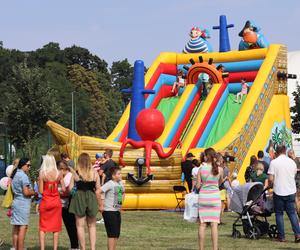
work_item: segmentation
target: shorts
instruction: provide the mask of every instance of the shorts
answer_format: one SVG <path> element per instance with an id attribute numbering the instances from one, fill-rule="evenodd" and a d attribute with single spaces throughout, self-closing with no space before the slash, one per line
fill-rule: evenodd
<path id="1" fill-rule="evenodd" d="M 119 211 L 104 211 L 102 214 L 104 221 L 105 226 L 108 238 L 119 238 L 120 234 L 121 222 L 121 215 Z"/>
<path id="2" fill-rule="evenodd" d="M 96 217 L 96 216 L 98 212 L 98 206 L 96 196 L 94 192 L 89 190 L 87 191 L 77 190 L 75 194 L 73 196 L 71 200 L 69 208 L 69 212 L 74 214 L 79 217 L 83 217 L 85 216 L 92 217 Z"/>
<path id="3" fill-rule="evenodd" d="M 226 189 L 223 189 L 220 191 L 221 201 L 225 201 L 226 200 L 226 196 L 227 194 Z"/>

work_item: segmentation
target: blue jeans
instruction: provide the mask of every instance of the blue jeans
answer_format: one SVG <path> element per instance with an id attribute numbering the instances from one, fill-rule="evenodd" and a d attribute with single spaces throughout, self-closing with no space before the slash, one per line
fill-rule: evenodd
<path id="1" fill-rule="evenodd" d="M 290 195 L 286 196 L 281 196 L 277 195 L 274 193 L 273 199 L 274 203 L 274 207 L 276 218 L 276 222 L 278 230 L 278 238 L 283 239 L 285 239 L 284 224 L 283 213 L 286 212 L 288 216 L 292 226 L 292 230 L 293 230 L 295 236 L 300 236 L 300 229 L 297 214 L 296 216 L 295 201 L 295 194 Z"/>

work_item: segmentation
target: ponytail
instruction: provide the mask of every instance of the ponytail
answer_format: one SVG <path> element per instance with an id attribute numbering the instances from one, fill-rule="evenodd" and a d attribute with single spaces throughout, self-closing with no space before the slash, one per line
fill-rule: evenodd
<path id="1" fill-rule="evenodd" d="M 25 164 L 26 166 L 26 164 L 29 160 L 30 159 L 23 157 L 25 158 L 21 158 L 16 168 L 15 167 L 12 173 L 10 178 L 13 179 L 18 169 L 21 169 Z"/>
<path id="2" fill-rule="evenodd" d="M 217 163 L 217 155 L 214 149 L 212 148 L 207 148 L 204 152 L 205 155 L 207 159 L 207 162 L 211 163 L 212 167 L 211 171 L 212 175 L 216 176 L 217 175 L 219 174 L 219 167 Z"/>

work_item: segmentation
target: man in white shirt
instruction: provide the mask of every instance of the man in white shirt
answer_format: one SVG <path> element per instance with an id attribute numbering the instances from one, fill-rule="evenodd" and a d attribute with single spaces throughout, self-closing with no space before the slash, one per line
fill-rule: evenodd
<path id="1" fill-rule="evenodd" d="M 269 177 L 269 182 L 273 184 L 273 189 L 274 193 L 273 197 L 274 203 L 274 207 L 276 218 L 276 222 L 278 230 L 278 242 L 284 242 L 285 240 L 284 224 L 283 215 L 284 211 L 286 212 L 290 220 L 295 237 L 295 242 L 300 244 L 300 230 L 298 218 L 296 214 L 295 203 L 296 189 L 295 176 L 297 172 L 297 167 L 294 161 L 286 156 L 286 147 L 283 145 L 277 145 L 276 152 L 277 158 L 271 161 L 270 166 L 268 171 Z"/>

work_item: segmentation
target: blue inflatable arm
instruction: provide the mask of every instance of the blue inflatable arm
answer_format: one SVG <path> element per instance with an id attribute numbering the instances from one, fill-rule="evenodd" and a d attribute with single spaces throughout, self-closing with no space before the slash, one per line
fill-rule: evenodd
<path id="1" fill-rule="evenodd" d="M 213 26 L 213 29 L 218 29 L 220 30 L 219 41 L 219 52 L 226 52 L 231 50 L 230 45 L 229 35 L 228 32 L 228 28 L 231 28 L 235 26 L 232 24 L 227 24 L 227 20 L 225 15 L 221 15 L 219 19 L 219 26 Z"/>
<path id="2" fill-rule="evenodd" d="M 132 139 L 136 141 L 140 141 L 141 139 L 137 133 L 136 128 L 136 124 L 135 124 L 138 113 L 145 108 L 145 100 L 144 95 L 147 94 L 154 94 L 156 90 L 149 90 L 144 88 L 144 62 L 140 60 L 136 60 L 134 64 L 134 74 L 133 85 L 131 88 L 125 89 L 122 90 L 123 93 L 131 93 L 131 98 L 130 115 L 129 119 L 128 138 Z"/>

